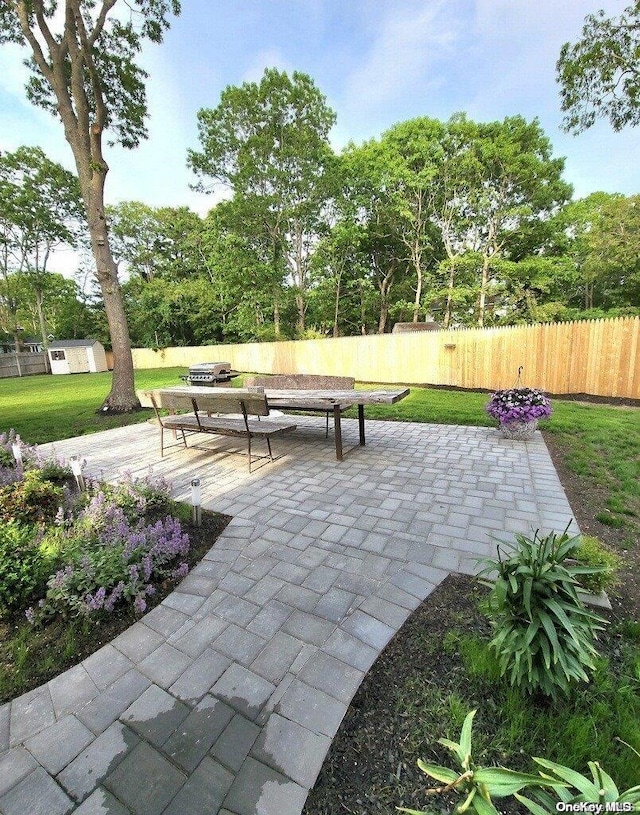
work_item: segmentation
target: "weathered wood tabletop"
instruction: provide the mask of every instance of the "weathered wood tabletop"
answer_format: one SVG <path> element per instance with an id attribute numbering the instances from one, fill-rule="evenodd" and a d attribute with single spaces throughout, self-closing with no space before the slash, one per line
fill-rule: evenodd
<path id="1" fill-rule="evenodd" d="M 365 424 L 364 407 L 368 404 L 394 404 L 409 395 L 410 388 L 402 389 L 355 390 L 291 390 L 263 389 L 271 408 L 333 412 L 336 459 L 341 462 L 343 458 L 341 423 L 341 412 L 353 406 L 358 406 L 359 436 L 359 445 L 365 446 Z M 193 386 L 178 386 L 159 389 L 161 392 L 187 394 L 197 399 L 198 395 L 212 394 L 212 388 Z M 214 392 L 228 391 L 237 395 L 238 389 L 215 387 Z"/>

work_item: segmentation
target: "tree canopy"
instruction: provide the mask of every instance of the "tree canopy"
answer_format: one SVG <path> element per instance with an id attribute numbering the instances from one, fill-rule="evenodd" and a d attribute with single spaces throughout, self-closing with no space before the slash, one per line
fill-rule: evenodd
<path id="1" fill-rule="evenodd" d="M 628 125 L 634 126 L 640 124 L 640 0 L 636 0 L 618 17 L 607 17 L 603 10 L 587 16 L 578 42 L 564 44 L 557 65 L 557 74 L 561 89 L 562 109 L 565 113 L 564 126 L 567 131 L 578 133 L 589 128 L 600 118 L 608 119 L 616 132 Z"/>

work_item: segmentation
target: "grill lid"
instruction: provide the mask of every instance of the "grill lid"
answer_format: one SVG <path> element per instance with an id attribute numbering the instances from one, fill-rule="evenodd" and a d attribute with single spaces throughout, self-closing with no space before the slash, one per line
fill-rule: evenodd
<path id="1" fill-rule="evenodd" d="M 228 362 L 207 362 L 195 364 L 189 367 L 189 375 L 210 375 L 217 376 L 221 374 L 227 374 L 231 373 L 231 364 Z"/>

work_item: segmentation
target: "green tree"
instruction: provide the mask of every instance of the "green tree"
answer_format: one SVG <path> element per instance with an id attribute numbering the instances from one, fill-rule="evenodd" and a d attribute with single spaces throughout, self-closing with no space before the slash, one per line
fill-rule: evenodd
<path id="1" fill-rule="evenodd" d="M 562 102 L 562 109 L 565 113 L 564 128 L 577 134 L 592 126 L 598 118 L 608 119 L 616 132 L 628 125 L 636 126 L 640 121 L 640 0 L 636 0 L 633 4 L 627 7 L 619 17 L 607 17 L 603 9 L 585 19 L 581 38 L 574 44 L 568 42 L 563 45 L 556 67 Z"/>
<path id="2" fill-rule="evenodd" d="M 30 56 L 31 76 L 27 86 L 28 99 L 61 119 L 65 136 L 73 154 L 86 216 L 91 245 L 109 327 L 114 355 L 114 370 L 111 390 L 102 406 L 105 411 L 130 411 L 139 405 L 135 394 L 131 346 L 117 270 L 111 251 L 104 207 L 104 192 L 108 166 L 103 153 L 103 136 L 109 130 L 115 140 L 127 148 L 135 148 L 147 134 L 145 124 L 147 109 L 144 81 L 147 75 L 135 61 L 145 39 L 159 43 L 168 25 L 168 14 L 180 12 L 179 0 L 131 0 L 127 3 L 128 19 L 119 19 L 111 14 L 119 0 L 66 0 L 60 4 L 43 0 L 5 0 L 0 5 L 0 42 L 13 42 L 25 46 Z"/>
<path id="3" fill-rule="evenodd" d="M 232 190 L 236 207 L 243 206 L 247 231 L 269 248 L 270 262 L 275 274 L 280 274 L 284 265 L 295 291 L 298 333 L 304 332 L 307 294 L 312 249 L 322 222 L 323 208 L 331 192 L 327 188 L 331 174 L 327 171 L 333 155 L 328 140 L 329 131 L 335 121 L 335 115 L 309 76 L 295 71 L 291 77 L 275 69 L 267 69 L 260 82 L 226 87 L 216 109 L 201 109 L 198 113 L 198 129 L 202 151 L 189 150 L 188 163 L 200 179 L 197 189 L 209 191 L 204 179 L 212 179 Z"/>
<path id="4" fill-rule="evenodd" d="M 126 201 L 107 209 L 112 239 L 112 249 L 116 262 L 126 262 L 128 274 L 137 275 L 146 281 L 151 281 L 157 274 L 177 280 L 198 273 L 200 264 L 199 243 L 202 221 L 199 216 L 187 207 L 170 207 L 154 208 L 138 201 Z"/>
<path id="5" fill-rule="evenodd" d="M 52 251 L 64 244 L 73 245 L 78 237 L 82 211 L 77 178 L 60 165 L 48 159 L 42 150 L 36 147 L 21 147 L 13 153 L 6 153 L 0 156 L 0 240 L 2 251 L 0 274 L 5 280 L 5 308 L 7 315 L 13 315 L 9 321 L 17 347 L 20 342 L 17 326 L 18 301 L 8 293 L 17 287 L 33 296 L 39 324 L 34 332 L 39 334 L 46 351 L 48 330 L 43 302 L 48 286 L 48 265 Z M 10 286 L 6 281 L 10 273 L 29 277 L 26 287 L 16 280 Z"/>

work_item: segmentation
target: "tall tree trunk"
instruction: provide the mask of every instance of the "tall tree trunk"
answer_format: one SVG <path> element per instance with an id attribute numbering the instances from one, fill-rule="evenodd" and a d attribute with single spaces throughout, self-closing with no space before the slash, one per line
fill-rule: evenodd
<path id="1" fill-rule="evenodd" d="M 45 362 L 45 368 L 48 373 L 50 370 L 48 351 L 48 331 L 44 314 L 43 305 L 43 291 L 37 287 L 35 293 L 36 307 L 42 341 L 42 346 L 44 350 Z"/>
<path id="2" fill-rule="evenodd" d="M 276 337 L 279 337 L 281 333 L 281 325 L 279 305 L 276 292 L 274 295 L 274 306 L 273 310 L 274 324 L 274 332 Z"/>
<path id="3" fill-rule="evenodd" d="M 139 407 L 139 402 L 135 394 L 135 382 L 130 340 L 122 293 L 117 275 L 117 267 L 111 252 L 104 208 L 104 183 L 106 172 L 93 167 L 89 185 L 81 185 L 86 208 L 88 225 L 92 249 L 96 264 L 96 274 L 102 293 L 112 346 L 114 365 L 111 389 L 100 410 L 115 413 L 128 412 Z"/>
<path id="4" fill-rule="evenodd" d="M 455 268 L 453 262 L 451 262 L 446 303 L 443 322 L 444 328 L 448 328 L 450 326 L 453 298 L 453 293 L 455 274 Z"/>
<path id="5" fill-rule="evenodd" d="M 337 280 L 334 307 L 333 337 L 335 338 L 339 336 L 338 324 L 339 310 L 339 304 L 341 288 L 341 279 L 338 275 Z"/>
<path id="6" fill-rule="evenodd" d="M 488 282 L 489 261 L 489 257 L 485 256 L 483 260 L 481 284 L 479 296 L 478 311 L 478 327 L 484 327 L 484 322 L 486 303 L 486 294 Z"/>

